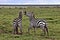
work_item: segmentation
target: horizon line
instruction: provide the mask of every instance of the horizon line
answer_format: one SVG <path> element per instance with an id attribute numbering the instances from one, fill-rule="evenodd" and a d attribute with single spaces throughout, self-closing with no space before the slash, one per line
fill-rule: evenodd
<path id="1" fill-rule="evenodd" d="M 60 3 L 0 3 L 0 5 L 60 5 Z"/>

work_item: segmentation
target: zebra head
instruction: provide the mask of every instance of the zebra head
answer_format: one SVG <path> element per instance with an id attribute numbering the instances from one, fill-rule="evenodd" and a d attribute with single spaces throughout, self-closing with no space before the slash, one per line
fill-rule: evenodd
<path id="1" fill-rule="evenodd" d="M 23 14 L 29 17 L 34 17 L 34 16 L 33 12 L 25 12 L 27 11 L 23 12 L 26 14 Z"/>

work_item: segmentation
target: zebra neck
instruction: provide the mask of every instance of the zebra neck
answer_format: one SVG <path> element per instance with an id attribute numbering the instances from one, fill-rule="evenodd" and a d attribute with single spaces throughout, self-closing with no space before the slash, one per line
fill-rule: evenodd
<path id="1" fill-rule="evenodd" d="M 36 19 L 33 17 L 28 18 L 31 20 L 29 21 L 34 21 Z"/>

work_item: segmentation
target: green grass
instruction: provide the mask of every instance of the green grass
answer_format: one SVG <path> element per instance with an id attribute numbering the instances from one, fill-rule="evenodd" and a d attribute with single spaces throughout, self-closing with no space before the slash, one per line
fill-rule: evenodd
<path id="1" fill-rule="evenodd" d="M 9 8 L 0 8 L 0 40 L 60 40 L 60 8 L 51 8 L 53 7 L 49 8 L 37 8 L 29 7 L 25 9 L 11 8 L 13 9 Z M 41 29 L 36 29 L 36 35 L 33 31 L 33 28 L 30 32 L 31 34 L 30 35 L 27 33 L 26 33 L 29 26 L 29 18 L 27 16 L 23 15 L 22 26 L 23 24 L 23 35 L 13 35 L 12 33 L 13 27 L 12 23 L 13 23 L 14 18 L 18 17 L 18 12 L 21 10 L 33 11 L 35 15 L 36 18 L 44 18 L 47 22 L 48 27 L 49 31 L 49 37 L 43 36 L 40 35 L 43 33 Z"/>

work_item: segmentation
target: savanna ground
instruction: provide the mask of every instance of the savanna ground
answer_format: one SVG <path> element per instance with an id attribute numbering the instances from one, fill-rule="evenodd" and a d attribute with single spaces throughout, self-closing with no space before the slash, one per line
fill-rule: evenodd
<path id="1" fill-rule="evenodd" d="M 29 7 L 25 9 L 17 8 L 11 8 L 13 9 L 9 8 L 0 8 L 0 40 L 60 40 L 60 8 L 56 8 L 58 7 L 54 8 L 50 7 L 52 8 L 37 8 L 33 7 L 35 8 L 31 7 Z M 13 19 L 17 17 L 18 17 L 18 12 L 21 10 L 33 11 L 35 15 L 36 18 L 44 18 L 47 22 L 48 27 L 49 31 L 49 37 L 43 36 L 40 35 L 44 32 L 42 30 L 38 28 L 37 30 L 36 28 L 36 35 L 33 31 L 33 29 L 31 29 L 30 34 L 30 35 L 27 33 L 26 33 L 29 26 L 29 18 L 27 16 L 23 15 L 22 26 L 23 24 L 23 35 L 13 35 L 12 33 L 13 27 L 12 22 L 13 24 Z"/>

